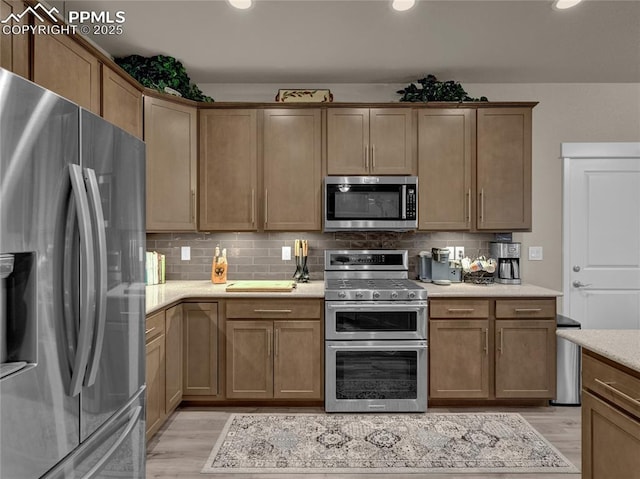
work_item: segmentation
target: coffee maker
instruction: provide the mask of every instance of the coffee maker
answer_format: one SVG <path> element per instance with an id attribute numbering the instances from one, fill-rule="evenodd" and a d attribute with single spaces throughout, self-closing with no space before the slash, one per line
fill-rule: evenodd
<path id="1" fill-rule="evenodd" d="M 452 266 L 449 259 L 450 253 L 449 249 L 439 248 L 432 248 L 431 251 L 421 251 L 418 258 L 418 279 L 424 282 L 431 282 L 443 284 L 448 284 L 452 282 L 461 282 L 461 267 Z"/>
<path id="2" fill-rule="evenodd" d="M 497 267 L 494 276 L 495 282 L 503 284 L 521 284 L 519 258 L 520 260 L 520 243 L 514 242 L 491 242 L 489 250 L 491 257 L 497 260 Z"/>

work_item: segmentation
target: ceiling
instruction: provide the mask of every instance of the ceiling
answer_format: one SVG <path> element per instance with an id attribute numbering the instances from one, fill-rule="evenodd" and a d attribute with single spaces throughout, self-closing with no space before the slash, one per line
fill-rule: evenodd
<path id="1" fill-rule="evenodd" d="M 439 79 L 473 83 L 613 83 L 640 82 L 640 0 L 587 0 L 570 10 L 555 11 L 550 0 L 470 0 L 418 0 L 418 5 L 408 12 L 395 12 L 390 8 L 391 0 L 258 0 L 250 10 L 242 11 L 232 8 L 223 0 L 124 1 L 88 0 L 87 1 L 47 2 L 71 10 L 126 12 L 122 35 L 91 36 L 94 42 L 114 56 L 165 54 L 181 60 L 194 83 L 404 83 L 433 74 Z"/>

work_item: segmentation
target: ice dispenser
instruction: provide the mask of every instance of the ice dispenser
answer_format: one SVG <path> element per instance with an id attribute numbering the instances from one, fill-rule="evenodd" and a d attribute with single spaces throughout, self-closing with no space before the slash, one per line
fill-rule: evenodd
<path id="1" fill-rule="evenodd" d="M 0 379 L 23 369 L 30 363 L 36 363 L 36 350 L 37 346 L 36 337 L 36 307 L 34 253 L 17 253 L 15 254 L 0 254 Z"/>

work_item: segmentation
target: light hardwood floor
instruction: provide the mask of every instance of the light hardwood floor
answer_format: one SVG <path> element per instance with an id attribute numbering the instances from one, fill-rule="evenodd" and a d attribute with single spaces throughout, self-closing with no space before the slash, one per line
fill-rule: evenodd
<path id="1" fill-rule="evenodd" d="M 273 408 L 179 408 L 168 420 L 163 427 L 152 439 L 148 445 L 147 458 L 147 478 L 215 479 L 297 479 L 303 477 L 307 479 L 319 479 L 329 477 L 340 479 L 363 479 L 368 476 L 374 479 L 416 479 L 420 477 L 437 479 L 580 479 L 581 474 L 428 474 L 303 474 L 225 474 L 201 475 L 200 472 L 231 412 L 323 412 L 322 409 L 302 408 L 291 409 Z M 430 408 L 429 412 L 449 412 L 490 411 L 518 412 L 535 428 L 564 454 L 570 461 L 580 469 L 581 444 L 580 433 L 580 407 L 548 407 L 544 408 L 460 409 Z"/>

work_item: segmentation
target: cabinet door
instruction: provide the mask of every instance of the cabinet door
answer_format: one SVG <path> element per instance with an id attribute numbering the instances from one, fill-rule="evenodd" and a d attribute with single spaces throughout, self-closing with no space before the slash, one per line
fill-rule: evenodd
<path id="1" fill-rule="evenodd" d="M 430 355 L 429 368 L 430 398 L 489 398 L 489 356 L 490 352 L 489 337 L 489 321 L 485 319 L 477 320 L 465 320 L 461 319 L 447 320 L 429 320 L 429 351 Z"/>
<path id="2" fill-rule="evenodd" d="M 196 227 L 195 200 L 196 196 L 197 134 L 197 107 L 149 97 L 144 98 L 144 139 L 146 143 L 146 219 L 147 231 L 194 231 Z"/>
<path id="3" fill-rule="evenodd" d="M 370 174 L 375 175 L 410 175 L 414 170 L 413 143 L 415 139 L 415 134 L 413 130 L 413 111 L 409 108 L 390 108 L 386 109 L 370 109 Z"/>
<path id="4" fill-rule="evenodd" d="M 327 112 L 327 174 L 332 175 L 365 175 L 369 173 L 369 108 L 329 108 Z"/>
<path id="5" fill-rule="evenodd" d="M 177 407 L 181 403 L 183 392 L 183 307 L 179 305 L 166 310 L 165 355 L 166 359 L 165 400 L 165 411 L 168 413 Z"/>
<path id="6" fill-rule="evenodd" d="M 160 427 L 165 418 L 165 338 L 164 334 L 155 338 L 146 344 L 146 436 L 148 440 Z"/>
<path id="7" fill-rule="evenodd" d="M 227 335 L 226 342 L 226 398 L 273 398 L 273 321 L 256 321 L 234 320 L 227 321 L 226 330 Z"/>
<path id="8" fill-rule="evenodd" d="M 443 231 L 468 230 L 472 228 L 472 219 L 475 212 L 475 204 L 472 187 L 475 176 L 474 126 L 475 112 L 469 109 L 419 109 L 418 114 L 418 175 L 419 179 L 418 230 L 439 230 Z"/>
<path id="9" fill-rule="evenodd" d="M 264 168 L 264 230 L 301 231 L 321 230 L 321 113 L 320 109 L 264 109 L 264 150 L 263 154 Z"/>
<path id="10" fill-rule="evenodd" d="M 138 89 L 128 81 L 108 66 L 103 64 L 102 67 L 102 117 L 136 137 L 142 138 L 143 134 L 143 106 L 142 91 Z"/>
<path id="11" fill-rule="evenodd" d="M 219 231 L 225 230 L 236 231 L 249 231 L 257 229 L 257 183 L 258 171 L 257 122 L 257 111 L 252 109 L 242 110 L 216 110 L 200 110 L 200 187 L 199 191 L 200 203 L 200 217 L 199 224 L 200 230 Z"/>
<path id="12" fill-rule="evenodd" d="M 0 37 L 0 67 L 4 68 L 25 78 L 29 79 L 29 39 L 30 37 L 28 33 L 20 34 L 7 34 L 3 33 Z M 23 2 L 0 0 L 0 18 L 6 19 L 13 14 L 18 15 L 22 14 L 27 7 Z M 11 19 L 6 25 L 13 27 L 14 25 L 23 26 L 27 26 L 30 15 L 25 15 L 17 22 Z"/>
<path id="13" fill-rule="evenodd" d="M 66 98 L 84 108 L 100 115 L 100 66 L 97 58 L 70 37 L 63 35 L 53 35 L 35 34 L 33 38 L 33 81 L 38 84 Z"/>
<path id="14" fill-rule="evenodd" d="M 184 336 L 183 369 L 183 396 L 204 395 L 213 396 L 218 394 L 218 324 L 217 303 L 183 303 L 183 332 Z"/>
<path id="15" fill-rule="evenodd" d="M 593 479 L 626 478 L 638 477 L 640 469 L 640 421 L 619 411 L 590 393 L 582 390 L 582 479 Z"/>
<path id="16" fill-rule="evenodd" d="M 497 319 L 495 335 L 496 346 L 495 359 L 495 366 L 496 398 L 528 398 L 551 399 L 555 397 L 556 383 L 556 338 L 555 334 L 556 324 L 555 319 L 543 320 L 507 320 Z"/>
<path id="17" fill-rule="evenodd" d="M 304 321 L 289 320 L 285 321 L 274 321 L 274 397 L 292 399 L 323 399 L 322 387 L 323 379 L 323 358 L 322 353 L 323 339 L 320 321 Z"/>
<path id="18" fill-rule="evenodd" d="M 489 108 L 477 110 L 477 190 L 478 212 L 477 229 L 506 231 L 519 230 L 531 230 L 531 126 L 532 112 L 530 108 Z"/>

